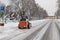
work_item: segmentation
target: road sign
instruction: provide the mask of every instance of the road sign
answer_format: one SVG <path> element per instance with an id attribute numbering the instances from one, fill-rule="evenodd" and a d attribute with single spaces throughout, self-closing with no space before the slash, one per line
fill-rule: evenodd
<path id="1" fill-rule="evenodd" d="M 4 10 L 6 8 L 4 6 L 0 6 L 0 10 Z"/>

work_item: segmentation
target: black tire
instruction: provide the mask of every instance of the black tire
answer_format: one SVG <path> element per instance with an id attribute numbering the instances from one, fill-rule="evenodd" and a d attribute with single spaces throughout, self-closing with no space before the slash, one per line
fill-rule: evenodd
<path id="1" fill-rule="evenodd" d="M 20 29 L 21 29 L 19 26 L 17 27 Z"/>
<path id="2" fill-rule="evenodd" d="M 28 29 L 30 29 L 30 24 L 28 24 Z"/>

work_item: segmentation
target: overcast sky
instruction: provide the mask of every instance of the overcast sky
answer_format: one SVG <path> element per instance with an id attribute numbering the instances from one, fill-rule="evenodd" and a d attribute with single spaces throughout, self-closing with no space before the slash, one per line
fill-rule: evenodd
<path id="1" fill-rule="evenodd" d="M 0 1 L 6 5 L 9 5 L 10 3 L 10 1 L 8 0 L 0 0 Z"/>
<path id="2" fill-rule="evenodd" d="M 58 6 L 57 8 L 57 0 L 36 0 L 36 4 L 37 3 L 46 10 L 47 10 L 49 16 L 53 16 L 57 10 Z"/>
<path id="3" fill-rule="evenodd" d="M 48 15 L 53 16 L 57 9 L 57 2 L 56 4 L 57 0 L 35 0 L 37 4 L 38 3 L 42 8 L 44 8 L 46 11 L 47 9 Z M 7 0 L 0 0 L 2 2 L 6 4 L 7 5 L 9 5 L 9 2 L 11 1 Z"/>

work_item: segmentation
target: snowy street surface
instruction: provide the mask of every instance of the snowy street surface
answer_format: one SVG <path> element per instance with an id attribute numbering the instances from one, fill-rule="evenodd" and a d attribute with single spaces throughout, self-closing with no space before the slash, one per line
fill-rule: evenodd
<path id="1" fill-rule="evenodd" d="M 60 20 L 59 22 L 60 19 L 45 19 L 41 20 L 33 20 L 29 22 L 33 25 L 32 26 L 30 29 L 18 29 L 18 22 L 10 22 L 6 23 L 4 27 L 1 27 L 0 25 L 0 40 L 60 40 L 60 26 L 59 28 L 60 24 Z"/>

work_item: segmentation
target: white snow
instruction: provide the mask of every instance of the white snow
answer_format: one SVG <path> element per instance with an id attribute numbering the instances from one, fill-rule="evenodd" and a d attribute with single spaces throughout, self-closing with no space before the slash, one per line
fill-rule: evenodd
<path id="1" fill-rule="evenodd" d="M 56 20 L 60 22 L 60 19 L 56 19 Z"/>
<path id="2" fill-rule="evenodd" d="M 34 32 L 43 26 L 42 25 L 44 25 L 46 23 L 46 19 L 45 22 L 44 22 L 44 19 L 43 22 L 40 23 L 38 23 L 38 26 L 36 26 L 37 24 L 35 24 L 34 28 L 33 27 L 30 30 L 27 30 L 25 33 L 22 34 L 11 39 L 11 40 L 19 40 L 19 39 L 24 40 L 27 37 Z M 40 22 L 40 21 L 38 20 Z M 37 21 L 36 22 L 37 23 Z M 43 22 L 44 22 L 44 23 Z M 25 31 L 25 30 L 24 31 Z"/>
<path id="3" fill-rule="evenodd" d="M 50 22 L 46 25 L 45 26 L 37 35 L 33 40 L 41 40 L 41 39 L 47 30 L 51 22 Z"/>
<path id="4" fill-rule="evenodd" d="M 36 25 L 34 24 L 38 25 L 36 24 L 41 23 L 50 19 L 45 19 L 41 20 L 34 20 L 29 22 L 32 23 L 32 26 Z"/>
<path id="5" fill-rule="evenodd" d="M 19 22 L 10 22 L 6 23 L 4 27 L 9 27 L 7 28 L 13 27 L 17 27 Z M 39 24 L 37 23 L 42 23 L 44 21 L 48 21 L 45 19 L 41 20 L 35 20 L 29 21 L 32 25 Z M 48 18 L 48 20 L 49 20 L 49 19 Z"/>
<path id="6" fill-rule="evenodd" d="M 18 29 L 18 24 L 19 22 L 9 22 L 5 24 L 4 27 L 2 27 L 0 26 L 0 28 L 1 30 L 0 31 L 2 32 L 0 33 L 2 36 L 0 36 L 0 39 L 10 35 L 12 35 L 13 32 L 16 33 L 17 31 L 18 33 L 23 33 L 28 31 L 28 29 L 25 29 L 25 31 L 24 30 Z M 32 20 L 32 21 L 29 21 L 32 24 L 32 28 L 31 29 L 33 29 L 33 27 L 35 27 L 37 25 L 44 22 L 47 21 L 47 19 L 43 19 L 43 20 Z M 48 19 L 49 20 L 49 19 Z"/>

